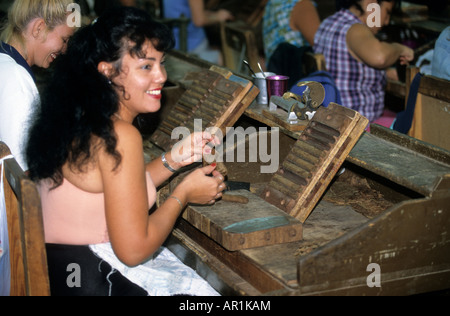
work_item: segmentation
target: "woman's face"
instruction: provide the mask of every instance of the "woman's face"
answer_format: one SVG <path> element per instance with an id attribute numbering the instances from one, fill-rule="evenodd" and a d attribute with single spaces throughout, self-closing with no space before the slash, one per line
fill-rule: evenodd
<path id="1" fill-rule="evenodd" d="M 157 51 L 151 41 L 147 41 L 143 46 L 144 57 L 132 56 L 128 53 L 123 57 L 121 71 L 118 77 L 113 79 L 116 86 L 125 88 L 125 93 L 119 89 L 120 103 L 119 115 L 124 119 L 129 120 L 133 120 L 138 114 L 158 112 L 161 106 L 162 89 L 167 79 L 167 73 L 164 65 L 165 53 Z"/>
<path id="2" fill-rule="evenodd" d="M 61 54 L 65 52 L 67 47 L 67 43 L 69 39 L 73 34 L 76 28 L 70 27 L 65 23 L 55 27 L 52 31 L 47 32 L 39 44 L 37 48 L 34 53 L 34 64 L 39 67 L 44 68 L 48 68 L 53 61 Z"/>
<path id="3" fill-rule="evenodd" d="M 369 18 L 374 18 L 373 14 L 377 14 L 379 13 L 379 16 L 374 17 L 376 18 L 377 22 L 381 22 L 379 24 L 371 27 L 372 33 L 376 34 L 385 26 L 389 25 L 392 14 L 392 13 L 394 6 L 394 2 L 384 1 L 383 1 L 379 4 L 380 8 L 379 12 L 370 12 L 367 14 L 372 14 Z M 377 3 L 377 1 L 372 1 L 373 3 Z"/>

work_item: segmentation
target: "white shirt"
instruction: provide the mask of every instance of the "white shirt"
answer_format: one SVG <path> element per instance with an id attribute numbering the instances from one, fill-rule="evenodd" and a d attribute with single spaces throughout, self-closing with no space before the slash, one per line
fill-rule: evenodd
<path id="1" fill-rule="evenodd" d="M 28 135 L 28 130 L 30 126 L 30 120 L 35 104 L 39 99 L 39 95 L 37 87 L 32 77 L 25 68 L 20 65 L 11 57 L 5 54 L 0 54 L 0 140 L 7 144 L 17 161 L 24 171 L 28 170 L 24 152 Z"/>

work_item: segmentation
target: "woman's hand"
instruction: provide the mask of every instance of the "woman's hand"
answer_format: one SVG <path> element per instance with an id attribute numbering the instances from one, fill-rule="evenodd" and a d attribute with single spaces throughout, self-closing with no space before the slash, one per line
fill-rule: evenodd
<path id="1" fill-rule="evenodd" d="M 225 190 L 226 186 L 224 182 L 224 178 L 219 172 L 215 171 L 216 164 L 212 164 L 212 165 L 197 169 L 187 176 L 178 186 L 173 193 L 173 195 L 185 200 L 188 203 L 205 205 L 206 204 L 213 204 L 222 197 L 222 192 Z"/>
<path id="2" fill-rule="evenodd" d="M 218 11 L 211 13 L 212 17 L 212 23 L 218 23 L 230 21 L 234 20 L 234 16 L 233 15 L 230 11 L 223 9 L 218 10 Z"/>
<path id="3" fill-rule="evenodd" d="M 220 141 L 218 137 L 212 135 L 208 132 L 199 132 L 192 134 L 175 145 L 172 149 L 170 153 L 170 164 L 173 160 L 173 166 L 177 168 L 181 168 L 189 165 L 196 162 L 200 161 L 203 157 L 203 155 L 210 155 L 213 147 L 219 145 Z"/>
<path id="4" fill-rule="evenodd" d="M 410 62 L 414 60 L 414 50 L 406 46 L 402 45 L 401 46 L 401 51 L 399 59 L 401 65 L 409 65 Z"/>

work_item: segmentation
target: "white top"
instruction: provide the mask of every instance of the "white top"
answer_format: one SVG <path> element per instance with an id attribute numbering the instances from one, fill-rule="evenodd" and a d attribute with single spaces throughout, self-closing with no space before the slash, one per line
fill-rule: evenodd
<path id="1" fill-rule="evenodd" d="M 24 153 L 30 122 L 31 114 L 37 101 L 39 100 L 39 95 L 37 87 L 32 77 L 26 69 L 17 63 L 13 58 L 6 54 L 0 54 L 0 140 L 7 144 L 17 161 L 24 171 L 28 170 Z"/>

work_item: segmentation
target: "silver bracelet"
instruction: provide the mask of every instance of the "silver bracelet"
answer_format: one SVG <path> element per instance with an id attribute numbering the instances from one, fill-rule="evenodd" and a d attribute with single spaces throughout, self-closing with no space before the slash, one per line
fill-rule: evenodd
<path id="1" fill-rule="evenodd" d="M 168 200 L 169 199 L 173 199 L 176 200 L 179 204 L 181 208 L 182 211 L 184 208 L 184 206 L 180 199 L 176 198 L 178 197 L 173 196 L 169 196 Z"/>
<path id="2" fill-rule="evenodd" d="M 164 167 L 170 171 L 170 172 L 175 173 L 178 171 L 174 169 L 169 165 L 169 164 L 166 158 L 166 153 L 163 153 L 161 157 Z"/>

